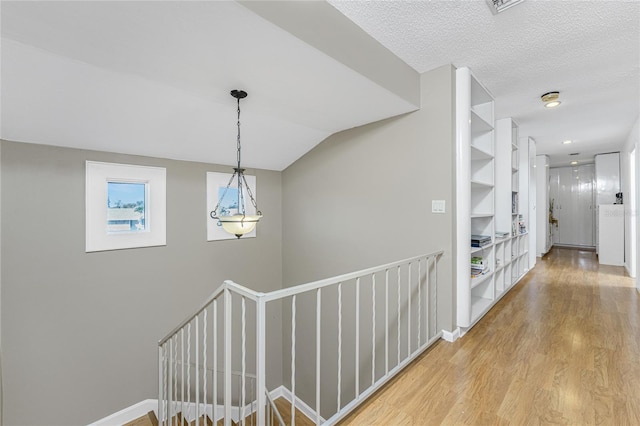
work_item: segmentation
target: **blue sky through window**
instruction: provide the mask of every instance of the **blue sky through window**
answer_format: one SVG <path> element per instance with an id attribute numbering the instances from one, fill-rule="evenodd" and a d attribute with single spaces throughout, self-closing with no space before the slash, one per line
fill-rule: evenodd
<path id="1" fill-rule="evenodd" d="M 108 207 L 111 208 L 118 208 L 116 207 L 132 204 L 136 204 L 140 201 L 144 207 L 145 197 L 145 183 L 109 182 L 108 182 Z"/>

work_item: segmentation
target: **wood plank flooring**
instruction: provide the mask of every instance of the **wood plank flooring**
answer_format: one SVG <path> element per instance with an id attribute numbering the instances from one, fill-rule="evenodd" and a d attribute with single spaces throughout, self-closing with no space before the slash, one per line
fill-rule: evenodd
<path id="1" fill-rule="evenodd" d="M 440 341 L 339 424 L 343 425 L 526 425 L 549 424 L 577 425 L 640 425 L 640 297 L 633 280 L 626 276 L 622 267 L 600 266 L 594 252 L 554 248 L 474 327 L 462 338 L 453 343 Z"/>

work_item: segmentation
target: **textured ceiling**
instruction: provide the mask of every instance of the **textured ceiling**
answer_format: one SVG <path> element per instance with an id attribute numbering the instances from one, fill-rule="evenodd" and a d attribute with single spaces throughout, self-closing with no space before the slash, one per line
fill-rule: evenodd
<path id="1" fill-rule="evenodd" d="M 589 161 L 595 153 L 619 150 L 639 112 L 640 86 L 640 1 L 525 1 L 499 15 L 492 15 L 484 0 L 474 1 L 363 1 L 298 2 L 92 1 L 2 1 L 2 115 L 1 137 L 12 140 L 233 165 L 235 158 L 235 104 L 228 91 L 236 87 L 250 92 L 242 107 L 244 165 L 282 170 L 332 133 L 417 109 L 414 101 L 406 97 L 412 85 L 385 84 L 385 80 L 400 82 L 447 63 L 469 67 L 496 98 L 496 117 L 513 117 L 520 125 L 521 135 L 535 138 L 539 153 L 550 153 L 553 165 L 567 164 L 569 152 L 581 152 L 580 160 Z M 563 104 L 554 110 L 545 110 L 538 97 L 549 90 L 560 90 Z M 407 69 L 395 74 L 388 70 L 396 61 Z M 561 145 L 566 138 L 576 141 L 573 145 Z M 297 19 L 296 13 L 307 13 L 306 19 Z"/>
<path id="2" fill-rule="evenodd" d="M 595 153 L 619 150 L 639 114 L 640 89 L 640 1 L 542 1 L 528 0 L 496 16 L 492 15 L 485 1 L 329 1 L 334 6 L 420 73 L 448 63 L 458 66 L 467 66 L 495 97 L 496 118 L 513 117 L 520 126 L 520 135 L 533 137 L 537 143 L 538 153 L 550 154 L 554 165 L 568 165 L 570 152 L 581 152 L 580 160 L 589 161 Z M 540 99 L 540 95 L 553 90 L 561 91 L 562 105 L 555 109 L 544 109 Z M 562 146 L 561 141 L 569 139 L 576 143 Z"/>

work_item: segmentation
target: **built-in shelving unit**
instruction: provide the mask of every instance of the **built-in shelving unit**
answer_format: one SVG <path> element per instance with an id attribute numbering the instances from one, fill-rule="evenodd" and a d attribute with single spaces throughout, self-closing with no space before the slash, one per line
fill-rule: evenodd
<path id="1" fill-rule="evenodd" d="M 526 225 L 522 221 L 522 211 L 528 207 L 526 202 L 522 202 L 520 195 L 520 184 L 526 182 L 521 182 L 520 167 L 521 162 L 518 135 L 518 125 L 510 118 L 496 120 L 496 232 L 508 233 L 509 249 L 505 265 L 506 273 L 503 278 L 502 284 L 505 291 L 515 284 L 529 269 L 528 258 L 528 234 Z M 495 284 L 499 287 L 500 283 Z"/>
<path id="2" fill-rule="evenodd" d="M 519 196 L 521 183 L 519 174 L 520 162 L 518 143 L 518 126 L 511 118 L 494 121 L 494 100 L 490 93 L 481 85 L 468 68 L 459 68 L 456 72 L 456 162 L 457 186 L 456 190 L 457 251 L 457 324 L 463 332 L 474 325 L 529 269 L 528 256 L 529 241 L 527 231 L 520 226 L 521 208 Z M 490 237 L 482 247 L 471 247 L 474 236 Z"/>
<path id="3" fill-rule="evenodd" d="M 458 248 L 457 259 L 458 283 L 457 300 L 458 304 L 457 321 L 460 326 L 469 327 L 490 307 L 495 297 L 494 279 L 496 274 L 494 237 L 495 231 L 495 158 L 494 101 L 489 92 L 477 81 L 468 68 L 459 68 L 456 73 L 457 155 L 457 174 L 458 178 L 457 199 Z M 471 247 L 473 235 L 489 237 L 482 247 Z M 472 262 L 479 262 L 481 266 L 474 270 Z"/>

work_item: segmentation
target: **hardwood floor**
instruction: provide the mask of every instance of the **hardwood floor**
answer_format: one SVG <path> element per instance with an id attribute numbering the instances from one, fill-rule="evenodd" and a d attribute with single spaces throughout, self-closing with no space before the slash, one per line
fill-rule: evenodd
<path id="1" fill-rule="evenodd" d="M 594 252 L 554 248 L 474 327 L 462 338 L 453 343 L 440 341 L 342 422 L 341 425 L 518 425 L 541 424 L 595 425 L 640 425 L 640 298 L 633 280 L 625 275 L 622 267 L 599 266 Z"/>

